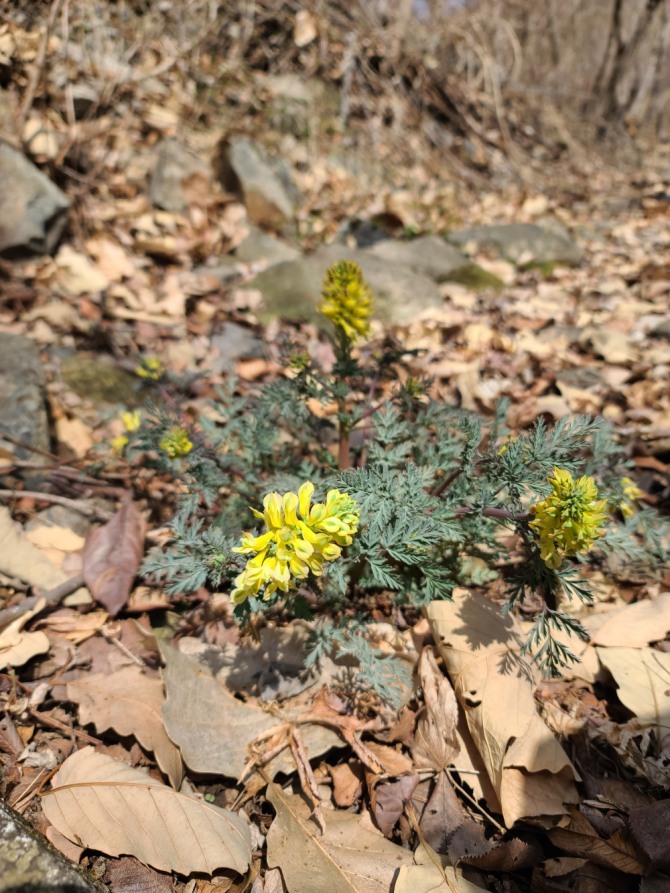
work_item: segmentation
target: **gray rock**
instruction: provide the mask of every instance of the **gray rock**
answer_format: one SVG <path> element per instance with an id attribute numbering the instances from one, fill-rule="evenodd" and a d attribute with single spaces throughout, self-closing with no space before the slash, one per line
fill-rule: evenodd
<path id="1" fill-rule="evenodd" d="M 50 446 L 45 398 L 45 380 L 38 350 L 34 343 L 25 337 L 8 333 L 0 333 L 0 445 L 22 459 L 33 459 L 35 455 L 29 450 L 14 446 L 11 442 L 3 440 L 3 433 L 38 450 L 48 451 Z"/>
<path id="2" fill-rule="evenodd" d="M 14 149 L 7 143 L 0 141 L 0 253 L 10 255 L 24 252 L 47 253 L 53 251 L 67 222 L 66 211 L 69 206 L 69 201 L 59 188 L 53 183 L 21 153 Z"/>
<path id="3" fill-rule="evenodd" d="M 213 178 L 211 169 L 204 161 L 173 139 L 166 139 L 160 144 L 155 167 L 150 179 L 149 198 L 154 206 L 172 212 L 181 213 L 189 206 L 184 189 L 185 182 L 196 174 L 209 179 Z"/>
<path id="4" fill-rule="evenodd" d="M 226 322 L 220 332 L 212 337 L 211 342 L 212 346 L 218 350 L 219 355 L 212 364 L 212 372 L 219 373 L 229 368 L 236 359 L 252 359 L 264 356 L 264 346 L 262 340 L 249 329 L 232 322 Z"/>
<path id="5" fill-rule="evenodd" d="M 297 259 L 300 255 L 299 250 L 265 233 L 256 226 L 251 226 L 249 234 L 245 240 L 238 246 L 235 252 L 236 258 L 246 263 L 253 263 L 264 262 L 270 265 L 285 261 Z"/>
<path id="6" fill-rule="evenodd" d="M 0 800 L 0 893 L 86 893 L 109 893 L 104 885 L 94 880 L 82 869 L 70 862 L 50 844 L 42 835 L 35 831 L 21 815 Z"/>
<path id="7" fill-rule="evenodd" d="M 103 358 L 99 358 L 78 354 L 61 359 L 61 372 L 63 380 L 68 387 L 81 397 L 97 405 L 101 404 L 135 406 L 142 402 L 141 390 L 143 382 L 130 372 Z"/>
<path id="8" fill-rule="evenodd" d="M 369 253 L 385 261 L 409 267 L 418 271 L 438 282 L 449 280 L 451 274 L 456 270 L 469 264 L 469 259 L 458 250 L 441 238 L 434 236 L 425 236 L 409 241 L 388 240 L 380 242 L 368 249 Z"/>
<path id="9" fill-rule="evenodd" d="M 649 333 L 655 337 L 662 338 L 670 341 L 670 318 L 665 320 L 660 323 Z"/>
<path id="10" fill-rule="evenodd" d="M 505 258 L 515 263 L 527 258 L 531 262 L 541 264 L 552 262 L 573 265 L 580 263 L 582 256 L 581 250 L 572 240 L 558 233 L 531 223 L 517 223 L 513 224 L 497 224 L 482 226 L 451 233 L 448 238 L 449 243 L 462 247 L 472 242 L 481 247 L 489 247 L 495 249 Z"/>
<path id="11" fill-rule="evenodd" d="M 338 260 L 349 259 L 359 264 L 375 295 L 374 316 L 385 323 L 406 324 L 414 320 L 425 309 L 442 306 L 443 301 L 437 285 L 432 279 L 408 267 L 381 259 L 367 251 L 352 250 L 340 245 L 333 245 L 319 249 L 309 256 L 275 265 L 260 274 L 248 283 L 248 287 L 260 290 L 264 299 L 264 306 L 257 312 L 263 322 L 277 317 L 320 320 L 317 310 L 324 276 L 328 267 Z"/>
<path id="12" fill-rule="evenodd" d="M 221 144 L 218 164 L 220 180 L 225 189 L 240 196 L 246 207 L 249 220 L 258 225 L 270 227 L 279 227 L 294 216 L 295 197 L 291 195 L 292 189 L 286 167 L 275 164 L 274 168 L 263 155 L 262 150 L 247 138 L 239 136 Z"/>

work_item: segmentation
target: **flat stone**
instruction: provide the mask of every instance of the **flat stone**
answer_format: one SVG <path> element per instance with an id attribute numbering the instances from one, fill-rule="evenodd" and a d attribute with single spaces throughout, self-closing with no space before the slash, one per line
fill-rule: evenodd
<path id="1" fill-rule="evenodd" d="M 175 213 L 180 213 L 187 209 L 188 202 L 184 186 L 190 177 L 198 176 L 212 180 L 212 171 L 205 162 L 174 139 L 166 139 L 159 145 L 155 169 L 150 177 L 149 198 L 154 206 Z"/>
<path id="2" fill-rule="evenodd" d="M 385 323 L 403 325 L 412 322 L 424 311 L 434 307 L 442 307 L 443 301 L 438 287 L 432 279 L 409 267 L 383 260 L 366 251 L 352 250 L 340 245 L 332 245 L 320 249 L 310 256 L 274 265 L 257 276 L 248 284 L 249 288 L 260 290 L 264 299 L 264 306 L 257 311 L 259 318 L 265 322 L 277 317 L 323 321 L 317 310 L 324 276 L 329 266 L 340 260 L 349 259 L 359 264 L 375 296 L 373 316 Z"/>
<path id="3" fill-rule="evenodd" d="M 9 256 L 25 253 L 50 253 L 55 248 L 67 222 L 66 212 L 69 205 L 68 199 L 60 189 L 21 153 L 14 149 L 7 143 L 0 141 L 0 253 Z"/>
<path id="4" fill-rule="evenodd" d="M 141 391 L 142 381 L 130 372 L 120 368 L 104 359 L 78 354 L 63 359 L 61 363 L 61 372 L 63 380 L 69 388 L 81 397 L 95 404 L 120 404 L 132 406 L 142 402 Z"/>
<path id="5" fill-rule="evenodd" d="M 251 330 L 233 322 L 226 322 L 219 333 L 215 334 L 211 339 L 212 346 L 218 350 L 219 355 L 213 362 L 211 367 L 213 372 L 221 372 L 231 367 L 235 360 L 242 359 L 252 359 L 264 357 L 264 346 L 262 340 Z"/>
<path id="6" fill-rule="evenodd" d="M 515 263 L 528 262 L 541 264 L 554 262 L 569 265 L 579 264 L 582 258 L 582 253 L 578 246 L 565 235 L 531 223 L 515 223 L 511 224 L 496 224 L 476 227 L 452 233 L 448 236 L 448 241 L 462 248 L 472 242 L 478 247 L 492 248 L 505 258 Z"/>
<path id="7" fill-rule="evenodd" d="M 278 228 L 294 216 L 295 195 L 291 195 L 296 186 L 291 184 L 286 166 L 277 161 L 273 165 L 268 161 L 260 147 L 245 137 L 236 137 L 220 145 L 218 164 L 220 181 L 226 190 L 240 196 L 246 207 L 248 218 L 252 223 L 273 228 Z"/>
<path id="8" fill-rule="evenodd" d="M 48 428 L 48 420 L 45 399 L 45 378 L 38 350 L 33 342 L 22 336 L 9 333 L 0 333 L 0 444 L 19 458 L 26 460 L 35 458 L 31 450 L 14 446 L 11 442 L 2 440 L 2 435 L 6 434 L 38 450 L 48 451 L 50 447 Z"/>
<path id="9" fill-rule="evenodd" d="M 298 258 L 301 254 L 299 250 L 265 233 L 256 226 L 251 226 L 249 234 L 237 248 L 235 252 L 236 258 L 246 263 L 257 263 L 264 262 L 269 265 Z"/>
<path id="10" fill-rule="evenodd" d="M 464 254 L 444 240 L 435 236 L 426 236 L 407 241 L 386 240 L 378 242 L 368 249 L 369 253 L 382 260 L 409 267 L 422 273 L 437 282 L 447 281 L 454 271 L 469 264 L 469 260 Z"/>
<path id="11" fill-rule="evenodd" d="M 60 853 L 19 814 L 0 799 L 0 893 L 80 893 L 108 893 L 107 888 L 90 877 L 87 872 L 70 862 Z"/>

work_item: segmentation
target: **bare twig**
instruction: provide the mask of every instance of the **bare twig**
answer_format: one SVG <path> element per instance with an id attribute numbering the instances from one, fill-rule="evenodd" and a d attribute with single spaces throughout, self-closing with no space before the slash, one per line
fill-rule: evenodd
<path id="1" fill-rule="evenodd" d="M 84 515 L 98 520 L 107 521 L 111 519 L 112 513 L 101 510 L 88 505 L 80 500 L 76 500 L 50 493 L 43 493 L 36 491 L 31 491 L 0 489 L 0 498 L 5 497 L 11 499 L 16 499 L 24 497 L 32 498 L 50 503 L 62 505 Z"/>
<path id="2" fill-rule="evenodd" d="M 62 4 L 64 0 L 52 0 L 43 35 L 20 109 L 17 124 L 18 132 L 22 138 L 26 120 L 32 106 L 38 85 L 44 73 L 46 57 L 49 39 Z"/>
<path id="3" fill-rule="evenodd" d="M 27 597 L 16 605 L 0 611 L 0 629 L 32 610 L 41 601 L 45 601 L 45 606 L 55 606 L 65 597 L 82 586 L 84 582 L 82 576 L 78 575 L 67 580 L 43 594 Z"/>

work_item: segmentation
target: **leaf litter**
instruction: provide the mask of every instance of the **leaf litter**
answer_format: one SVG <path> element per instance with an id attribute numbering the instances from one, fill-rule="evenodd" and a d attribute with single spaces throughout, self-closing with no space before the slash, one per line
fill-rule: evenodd
<path id="1" fill-rule="evenodd" d="M 13 804 L 43 811 L 69 842 L 71 858 L 105 854 L 110 888 L 203 890 L 223 888 L 306 893 L 310 890 L 487 890 L 541 847 L 530 883 L 533 890 L 587 889 L 595 877 L 625 890 L 625 875 L 640 877 L 647 893 L 667 881 L 667 810 L 663 799 L 641 804 L 623 787 L 612 789 L 611 765 L 633 791 L 667 798 L 670 780 L 667 642 L 669 593 L 644 583 L 602 604 L 583 620 L 593 635 L 575 672 L 554 685 L 538 679 L 517 653 L 521 634 L 474 591 L 428 609 L 429 631 L 415 637 L 434 646 L 421 651 L 405 730 L 394 737 L 395 718 L 359 712 L 320 687 L 333 683 L 325 672 L 306 688 L 282 667 L 273 688 L 256 674 L 269 655 L 264 651 L 247 674 L 218 673 L 184 652 L 164 645 L 160 679 L 156 650 L 124 620 L 112 628 L 106 614 L 83 607 L 45 616 L 39 607 L 0 629 L 0 706 L 9 731 L 0 731 L 5 786 Z M 601 413 L 635 436 L 633 460 L 650 501 L 667 499 L 670 347 L 655 331 L 668 312 L 667 224 L 656 208 L 654 169 L 634 187 L 630 212 L 614 219 L 599 201 L 615 192 L 629 195 L 629 174 L 589 168 L 588 202 L 568 202 L 562 183 L 548 198 L 493 187 L 466 197 L 467 218 L 484 222 L 553 212 L 583 233 L 590 261 L 577 269 L 524 270 L 472 248 L 472 258 L 505 282 L 504 300 L 496 301 L 454 283 L 444 284 L 445 307 L 396 330 L 409 346 L 423 352 L 411 370 L 431 374 L 446 397 L 465 407 L 490 410 L 501 395 L 509 397 L 518 427 L 541 413 L 550 419 L 581 411 Z M 159 60 L 159 71 L 137 89 L 115 62 L 121 90 L 136 90 L 144 124 L 119 95 L 118 148 L 110 152 L 109 118 L 91 118 L 81 149 L 83 168 L 104 172 L 110 195 L 81 194 L 86 218 L 102 223 L 50 258 L 24 262 L 9 277 L 0 322 L 48 347 L 73 338 L 83 344 L 110 342 L 126 364 L 140 352 L 162 353 L 180 371 L 220 386 L 223 375 L 209 375 L 207 333 L 219 314 L 253 323 L 254 298 L 247 290 L 225 294 L 211 270 L 196 267 L 202 257 L 223 255 L 246 236 L 244 207 L 216 190 L 191 182 L 184 214 L 151 208 L 141 190 L 142 153 L 158 136 L 169 133 L 193 97 Z M 143 478 L 137 506 L 128 493 L 111 522 L 88 535 L 84 549 L 85 581 L 92 595 L 114 617 L 133 605 L 152 614 L 175 606 L 164 595 L 153 604 L 133 585 L 143 552 L 147 502 L 158 519 L 166 489 L 159 479 Z M 436 198 L 442 185 L 414 166 L 410 191 L 404 182 L 378 196 L 324 161 L 306 173 L 305 221 L 334 234 L 345 213 L 394 210 L 407 225 L 440 231 L 453 223 Z M 69 578 L 58 564 L 61 543 L 25 532 L 0 508 L 0 565 L 4 592 L 49 591 Z M 69 388 L 56 373 L 48 386 L 63 485 L 66 464 L 117 433 L 113 421 Z M 190 615 L 196 634 L 225 641 L 231 627 L 204 606 Z M 233 369 L 247 382 L 275 374 L 279 364 L 256 358 L 236 361 Z M 37 36 L 10 22 L 19 57 L 33 61 Z M 30 144 L 53 161 L 65 127 L 60 119 L 47 142 Z M 298 13 L 295 45 L 309 46 L 313 15 Z M 77 484 L 79 465 L 65 489 L 85 504 L 96 493 Z M 13 513 L 22 519 L 35 511 L 35 499 L 23 497 Z M 47 117 L 37 105 L 26 124 L 40 129 Z M 257 102 L 241 82 L 234 102 Z M 38 762 L 60 768 L 48 790 L 45 769 Z M 181 790 L 182 760 L 192 785 Z M 587 769 L 599 775 L 600 787 L 589 786 Z M 30 297 L 12 299 L 28 282 Z M 151 59 L 166 52 L 157 41 Z M 49 75 L 39 90 L 53 90 Z M 202 408 L 195 395 L 188 411 Z"/>

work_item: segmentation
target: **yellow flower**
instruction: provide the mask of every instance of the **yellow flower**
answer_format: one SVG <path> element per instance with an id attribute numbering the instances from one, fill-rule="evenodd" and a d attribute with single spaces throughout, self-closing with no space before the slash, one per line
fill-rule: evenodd
<path id="1" fill-rule="evenodd" d="M 541 555 L 548 567 L 555 569 L 559 567 L 564 557 L 588 552 L 601 533 L 600 528 L 606 517 L 606 502 L 598 499 L 598 492 L 593 478 L 584 476 L 575 481 L 569 471 L 555 467 L 553 476 L 548 479 L 553 491 L 546 499 L 530 508 L 530 513 L 536 517 L 529 525 L 538 535 Z"/>
<path id="2" fill-rule="evenodd" d="M 632 517 L 635 513 L 635 507 L 633 503 L 640 499 L 644 496 L 644 492 L 640 489 L 630 477 L 622 477 L 621 484 L 625 499 L 618 503 L 618 507 L 625 519 Z"/>
<path id="3" fill-rule="evenodd" d="M 186 428 L 180 426 L 176 426 L 169 429 L 160 441 L 158 446 L 171 458 L 179 458 L 187 455 L 191 450 L 193 446 Z"/>
<path id="4" fill-rule="evenodd" d="M 135 369 L 135 374 L 141 378 L 157 381 L 163 376 L 165 370 L 162 362 L 157 356 L 149 356 L 142 359 Z"/>
<path id="5" fill-rule="evenodd" d="M 263 512 L 252 509 L 253 515 L 264 523 L 265 532 L 257 536 L 250 532 L 243 533 L 241 544 L 232 551 L 242 554 L 253 554 L 243 572 L 236 578 L 231 597 L 234 603 L 238 604 L 262 592 L 266 600 L 277 590 L 284 592 L 295 586 L 295 582 L 306 578 L 310 572 L 317 576 L 323 574 L 323 564 L 340 557 L 342 547 L 350 545 L 358 527 L 359 515 L 355 500 L 337 490 L 329 490 L 325 503 L 311 504 L 314 487 L 311 482 L 306 482 L 296 492 L 270 493 L 263 500 Z"/>
<path id="6" fill-rule="evenodd" d="M 352 261 L 344 260 L 334 264 L 327 270 L 322 289 L 322 301 L 318 309 L 340 329 L 348 340 L 353 343 L 361 336 L 366 336 L 369 332 L 373 301 L 373 294 L 358 265 Z"/>
<path id="7" fill-rule="evenodd" d="M 124 449 L 127 445 L 129 441 L 128 437 L 124 434 L 123 434 L 111 439 L 110 443 L 114 452 L 120 455 Z"/>
<path id="8" fill-rule="evenodd" d="M 129 432 L 133 432 L 138 430 L 140 426 L 141 417 L 139 409 L 134 411 L 126 412 L 121 413 L 121 419 L 124 425 L 125 430 Z"/>

